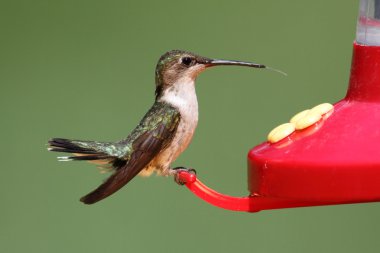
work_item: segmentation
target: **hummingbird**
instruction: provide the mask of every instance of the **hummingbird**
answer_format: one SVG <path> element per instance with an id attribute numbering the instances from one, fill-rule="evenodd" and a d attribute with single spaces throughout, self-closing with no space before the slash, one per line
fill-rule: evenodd
<path id="1" fill-rule="evenodd" d="M 181 50 L 172 50 L 162 55 L 157 63 L 155 73 L 155 100 L 152 106 L 137 126 L 126 138 L 116 142 L 86 141 L 61 138 L 53 138 L 48 141 L 49 151 L 73 153 L 69 156 L 57 157 L 61 161 L 87 161 L 110 167 L 112 174 L 100 186 L 79 200 L 86 204 L 93 204 L 113 194 L 125 185 L 138 174 L 148 176 L 154 172 L 166 176 L 172 175 L 177 183 L 181 184 L 177 176 L 179 171 L 186 170 L 194 173 L 194 170 L 183 167 L 171 168 L 171 165 L 182 152 L 187 148 L 191 141 L 198 122 L 198 104 L 195 87 L 195 82 L 198 75 L 205 70 L 211 67 L 224 65 L 233 66 L 243 66 L 257 68 L 265 68 L 282 72 L 257 63 L 230 60 L 214 59 L 203 57 L 193 53 Z"/>

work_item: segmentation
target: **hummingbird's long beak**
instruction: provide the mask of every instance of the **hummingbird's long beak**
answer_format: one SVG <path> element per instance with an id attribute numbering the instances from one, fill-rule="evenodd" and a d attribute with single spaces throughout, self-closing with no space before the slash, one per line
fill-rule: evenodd
<path id="1" fill-rule="evenodd" d="M 229 60 L 211 59 L 207 64 L 208 67 L 214 66 L 227 65 L 245 66 L 249 67 L 260 68 L 266 68 L 266 66 L 262 64 L 260 64 L 248 62 L 239 61 Z"/>
<path id="2" fill-rule="evenodd" d="M 257 68 L 263 68 L 278 72 L 286 76 L 288 75 L 285 72 L 269 67 L 265 65 L 256 63 L 240 61 L 228 60 L 213 59 L 209 59 L 205 64 L 207 69 L 207 67 L 209 67 L 226 65 L 243 66 Z"/>

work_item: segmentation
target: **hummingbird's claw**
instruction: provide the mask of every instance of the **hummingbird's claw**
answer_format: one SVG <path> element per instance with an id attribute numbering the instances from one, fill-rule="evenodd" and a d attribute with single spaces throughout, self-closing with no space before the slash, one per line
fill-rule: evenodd
<path id="1" fill-rule="evenodd" d="M 181 167 L 178 167 L 171 169 L 175 172 L 174 177 L 174 181 L 179 185 L 183 185 L 187 182 L 182 181 L 179 176 L 180 171 L 181 172 L 185 172 L 190 173 L 195 175 L 197 174 L 195 169 L 191 168 Z"/>

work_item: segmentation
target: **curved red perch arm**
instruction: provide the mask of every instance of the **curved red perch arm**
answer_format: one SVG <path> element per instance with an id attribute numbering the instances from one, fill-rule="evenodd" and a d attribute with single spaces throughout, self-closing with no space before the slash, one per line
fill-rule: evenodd
<path id="1" fill-rule="evenodd" d="M 218 207 L 230 210 L 239 211 L 251 211 L 250 204 L 250 197 L 244 197 L 240 198 L 221 194 L 211 189 L 205 185 L 199 180 L 197 179 L 196 175 L 186 172 L 179 172 L 179 179 L 184 182 L 188 189 L 193 192 L 196 196 L 213 205 Z"/>
<path id="2" fill-rule="evenodd" d="M 186 187 L 198 197 L 202 199 L 208 203 L 221 208 L 233 211 L 253 212 L 257 212 L 263 210 L 285 208 L 307 206 L 322 205 L 333 204 L 335 203 L 307 202 L 303 201 L 287 200 L 275 198 L 271 198 L 255 196 L 239 197 L 235 197 L 222 194 L 208 187 L 204 184 L 193 174 L 186 172 L 179 172 L 179 179 L 183 182 L 185 182 Z"/>

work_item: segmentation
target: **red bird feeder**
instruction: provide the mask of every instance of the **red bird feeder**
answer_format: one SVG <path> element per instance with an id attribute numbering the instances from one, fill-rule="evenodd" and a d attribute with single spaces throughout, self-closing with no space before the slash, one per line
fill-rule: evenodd
<path id="1" fill-rule="evenodd" d="M 334 104 L 333 112 L 306 129 L 295 131 L 285 138 L 275 143 L 265 142 L 251 149 L 248 155 L 248 178 L 250 195 L 246 197 L 232 197 L 221 194 L 207 187 L 193 175 L 182 171 L 179 177 L 194 194 L 211 204 L 228 210 L 252 212 L 263 210 L 296 207 L 369 202 L 380 201 L 380 1 L 374 0 L 361 0 L 356 41 L 353 46 L 353 54 L 350 79 L 346 97 L 340 101 Z"/>

